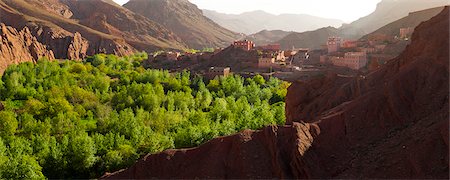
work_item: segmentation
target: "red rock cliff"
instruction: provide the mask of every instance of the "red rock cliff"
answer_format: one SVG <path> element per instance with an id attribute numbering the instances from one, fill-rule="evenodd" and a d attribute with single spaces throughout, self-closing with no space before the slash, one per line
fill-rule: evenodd
<path id="1" fill-rule="evenodd" d="M 287 124 L 296 121 L 301 121 L 317 124 L 320 128 L 321 133 L 315 140 L 311 151 L 321 155 L 320 161 L 316 162 L 327 172 L 316 177 L 357 178 L 365 177 L 380 178 L 448 178 L 448 128 L 449 56 L 449 8 L 447 7 L 439 15 L 418 26 L 412 38 L 412 42 L 400 56 L 390 61 L 385 67 L 368 75 L 350 79 L 345 79 L 333 75 L 307 83 L 295 83 L 290 87 L 286 103 Z"/>
<path id="2" fill-rule="evenodd" d="M 28 28 L 25 28 L 19 31 L 17 29 L 7 26 L 4 24 L 0 23 L 0 74 L 4 71 L 9 64 L 15 64 L 23 62 L 30 62 L 38 60 L 39 58 L 46 57 L 49 59 L 54 59 L 54 53 L 50 50 L 44 45 L 37 41 L 36 37 L 33 36 Z"/>
<path id="3" fill-rule="evenodd" d="M 215 139 L 197 148 L 180 150 L 169 150 L 159 154 L 146 156 L 128 169 L 112 174 L 107 175 L 108 178 L 129 179 L 145 179 L 153 177 L 166 179 L 167 178 L 185 178 L 189 179 L 200 178 L 229 178 L 233 179 L 244 178 L 263 178 L 280 177 L 284 178 L 301 177 L 309 177 L 309 170 L 304 164 L 311 163 L 315 160 L 313 156 L 303 156 L 311 145 L 313 138 L 310 132 L 314 132 L 314 128 L 307 124 L 296 123 L 292 126 L 273 126 L 267 127 L 259 131 L 246 130 L 236 135 Z"/>
<path id="4" fill-rule="evenodd" d="M 287 99 L 287 126 L 265 128 L 259 131 L 245 131 L 239 134 L 215 139 L 197 148 L 180 150 L 169 150 L 159 154 L 147 155 L 130 168 L 102 177 L 115 179 L 126 178 L 249 178 L 436 178 L 449 179 L 449 105 L 449 61 L 449 10 L 447 6 L 444 11 L 430 20 L 418 26 L 412 38 L 412 42 L 400 56 L 392 60 L 384 67 L 368 75 L 350 79 L 343 79 L 333 75 L 307 83 L 295 83 L 290 87 Z"/>

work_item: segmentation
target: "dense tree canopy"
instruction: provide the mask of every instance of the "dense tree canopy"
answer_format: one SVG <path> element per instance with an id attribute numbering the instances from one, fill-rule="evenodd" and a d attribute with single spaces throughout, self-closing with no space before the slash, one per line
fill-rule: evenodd
<path id="1" fill-rule="evenodd" d="M 215 137 L 227 135 L 246 129 L 257 129 L 267 125 L 284 123 L 284 100 L 289 84 L 274 78 L 266 80 L 260 76 L 245 79 L 237 75 L 206 80 L 189 72 L 171 73 L 167 71 L 142 68 L 141 62 L 148 57 L 144 52 L 128 57 L 101 54 L 90 57 L 81 62 L 69 61 L 55 61 L 41 60 L 36 63 L 25 63 L 9 66 L 0 79 L 0 100 L 4 107 L 0 112 L 0 178 L 12 179 L 73 178 L 97 178 L 107 171 L 111 172 L 129 166 L 143 154 L 160 152 L 166 149 L 192 147 L 203 143 Z"/>

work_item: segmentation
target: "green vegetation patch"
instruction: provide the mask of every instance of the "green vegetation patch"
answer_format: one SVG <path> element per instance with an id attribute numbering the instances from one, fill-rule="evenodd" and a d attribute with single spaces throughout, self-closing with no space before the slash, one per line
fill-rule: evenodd
<path id="1" fill-rule="evenodd" d="M 68 61 L 61 62 L 42 60 L 35 63 L 25 63 L 10 66 L 4 73 L 0 80 L 0 100 L 4 106 L 4 110 L 0 112 L 0 178 L 12 179 L 75 178 L 96 178 L 106 173 L 130 166 L 143 154 L 160 152 L 170 148 L 183 148 L 197 146 L 215 137 L 227 135 L 246 129 L 258 129 L 270 124 L 285 124 L 284 101 L 289 84 L 274 78 L 266 80 L 260 76 L 245 79 L 239 76 L 220 77 L 207 81 L 186 71 L 174 74 L 165 71 L 142 68 L 141 62 L 147 58 L 147 54 L 141 53 L 128 57 L 100 54 L 88 58 L 82 62 Z"/>

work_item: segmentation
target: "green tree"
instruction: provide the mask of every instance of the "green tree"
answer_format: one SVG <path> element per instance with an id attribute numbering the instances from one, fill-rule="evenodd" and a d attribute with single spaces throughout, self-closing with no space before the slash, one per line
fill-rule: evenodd
<path id="1" fill-rule="evenodd" d="M 18 127 L 18 122 L 16 118 L 14 113 L 9 111 L 0 111 L 0 129 L 1 129 L 0 133 L 1 137 L 6 138 L 13 136 L 16 132 Z"/>

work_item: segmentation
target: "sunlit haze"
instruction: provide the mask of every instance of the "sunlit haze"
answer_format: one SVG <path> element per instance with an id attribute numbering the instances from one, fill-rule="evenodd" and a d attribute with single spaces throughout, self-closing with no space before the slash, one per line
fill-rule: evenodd
<path id="1" fill-rule="evenodd" d="M 261 10 L 274 14 L 280 14 L 284 13 L 295 14 L 307 14 L 327 18 L 339 19 L 347 22 L 351 22 L 369 14 L 375 10 L 377 3 L 382 0 L 303 0 L 190 0 L 190 2 L 194 3 L 201 9 L 215 10 L 222 13 L 237 14 L 250 11 Z M 114 0 L 118 3 L 123 4 L 129 0 Z"/>
<path id="2" fill-rule="evenodd" d="M 112 0 L 121 5 L 122 5 L 129 1 L 130 0 Z"/>

